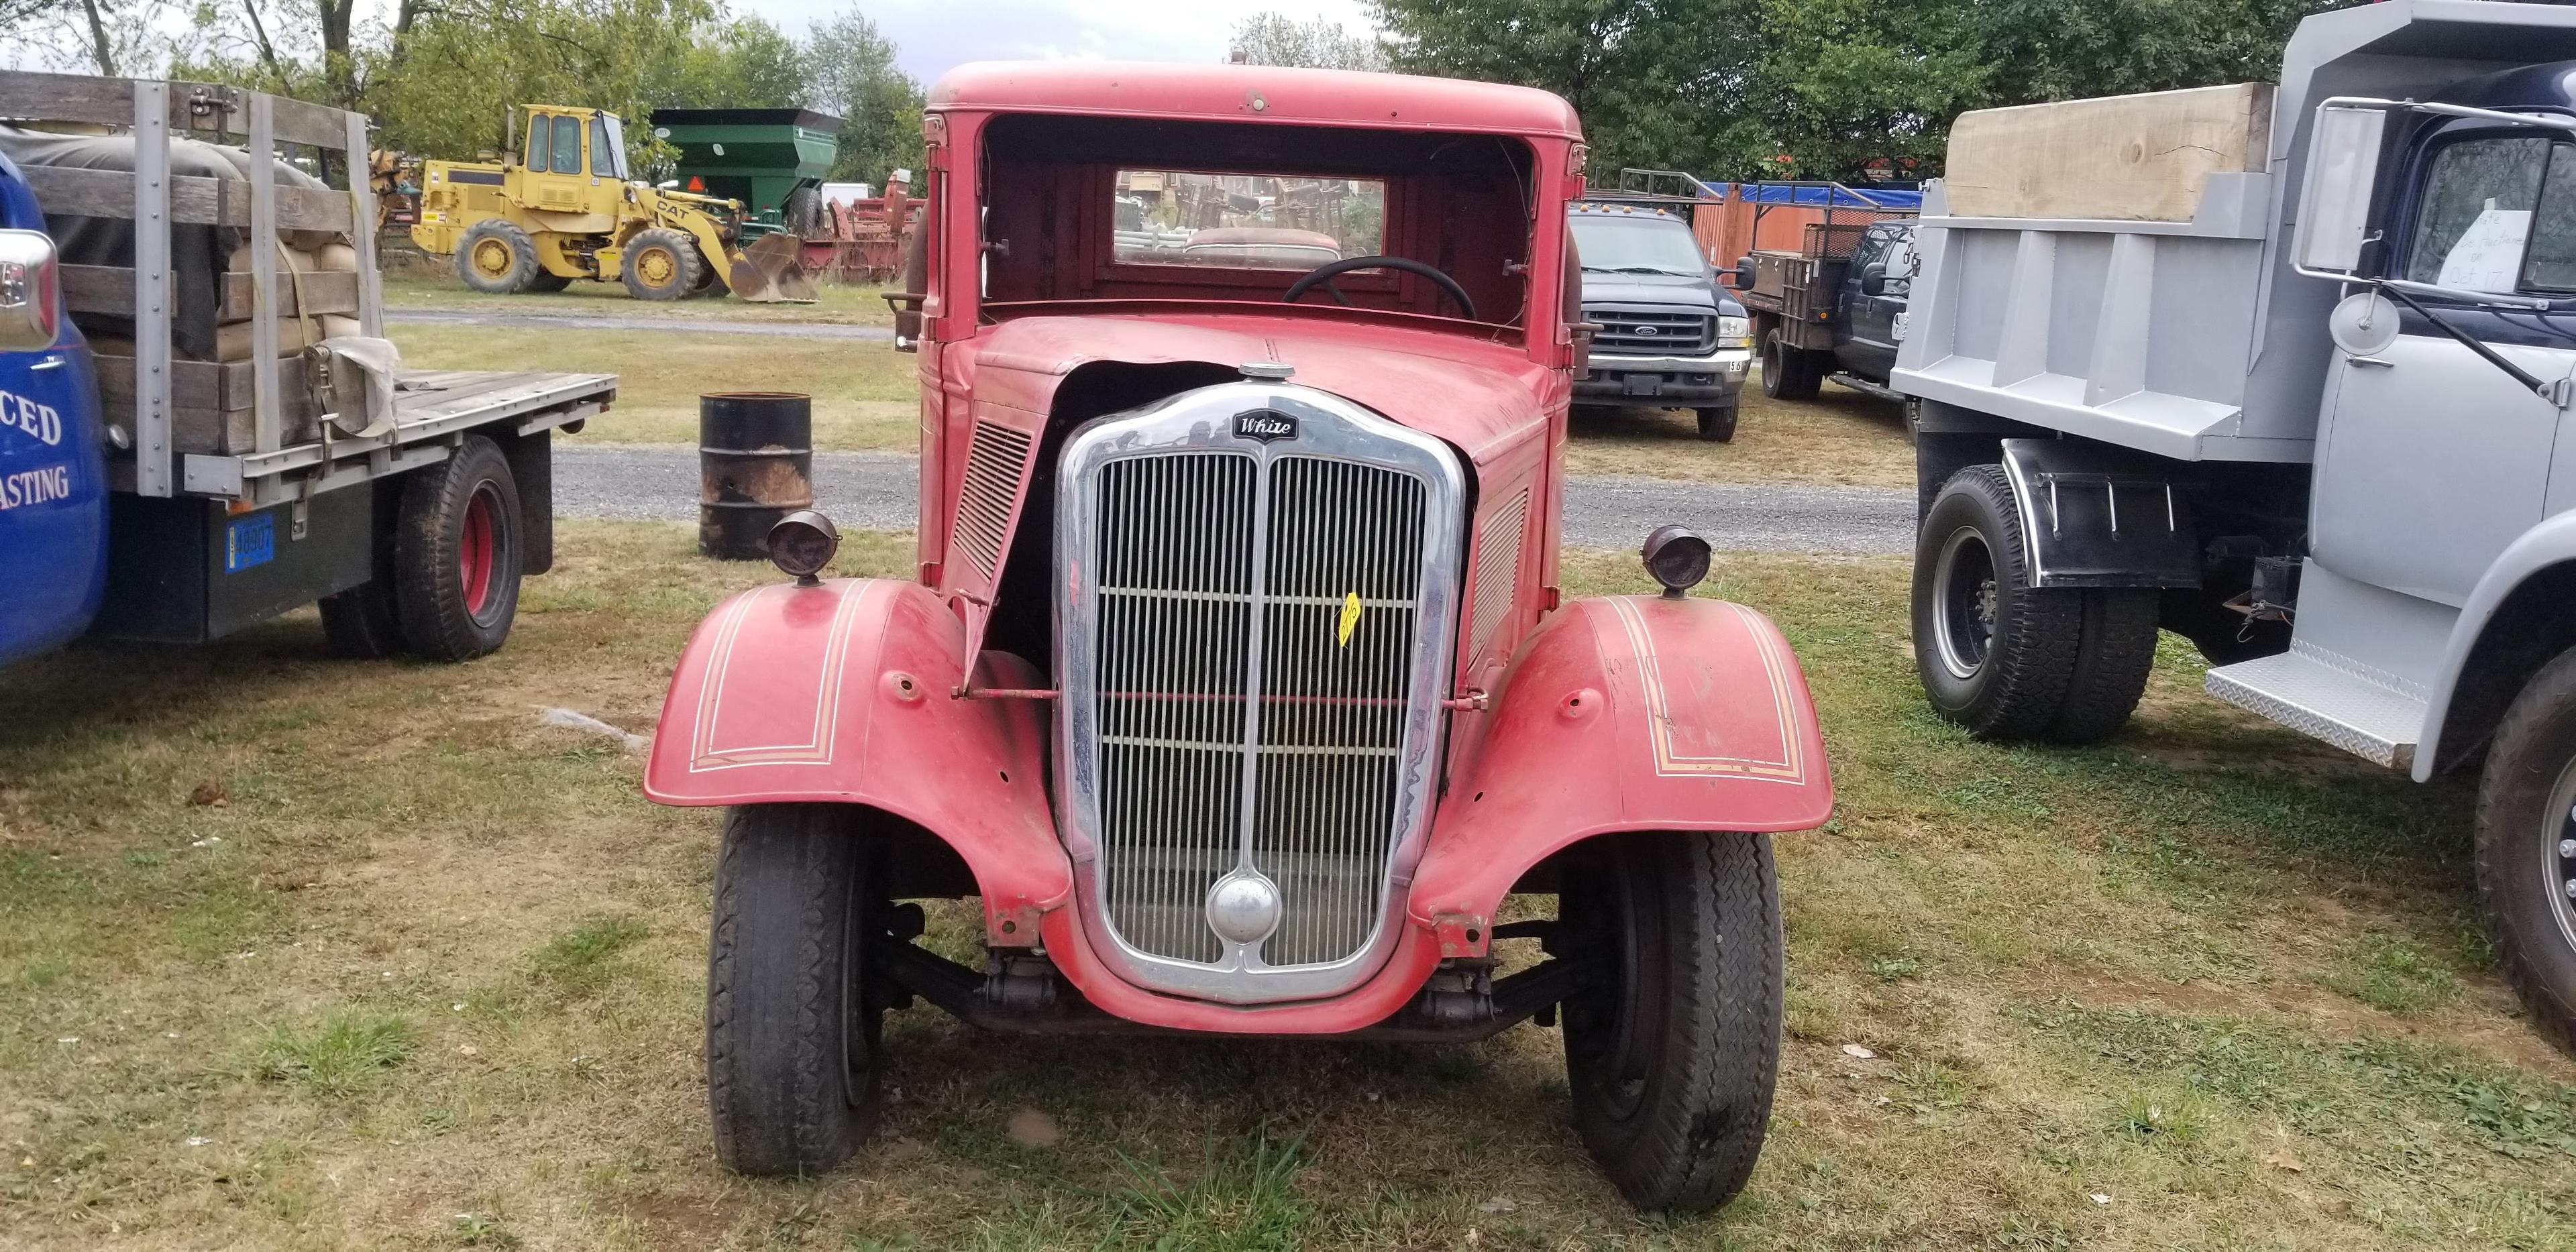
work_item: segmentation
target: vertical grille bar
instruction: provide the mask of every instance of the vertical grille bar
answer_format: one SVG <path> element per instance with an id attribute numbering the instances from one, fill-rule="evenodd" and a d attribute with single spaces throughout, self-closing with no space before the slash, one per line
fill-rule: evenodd
<path id="1" fill-rule="evenodd" d="M 1254 803 L 1252 863 L 1281 888 L 1283 919 L 1261 954 L 1273 967 L 1327 963 L 1357 952 L 1378 923 L 1396 816 L 1396 771 L 1414 676 L 1408 664 L 1415 640 L 1426 489 L 1419 479 L 1393 470 L 1315 458 L 1287 457 L 1272 462 L 1265 617 L 1259 788 Z"/>
<path id="2" fill-rule="evenodd" d="M 1104 466 L 1098 493 L 1102 540 L 1096 560 L 1101 621 L 1098 639 L 1102 876 L 1107 916 L 1122 938 L 1141 951 L 1183 960 L 1214 961 L 1221 951 L 1201 912 L 1207 889 L 1239 859 L 1247 678 L 1243 645 L 1253 607 L 1251 521 L 1255 466 L 1249 456 L 1149 456 Z"/>

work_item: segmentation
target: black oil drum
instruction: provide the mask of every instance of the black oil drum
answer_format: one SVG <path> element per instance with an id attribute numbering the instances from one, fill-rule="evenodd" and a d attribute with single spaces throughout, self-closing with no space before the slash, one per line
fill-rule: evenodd
<path id="1" fill-rule="evenodd" d="M 771 527 L 787 513 L 812 507 L 811 399 L 807 394 L 774 392 L 705 393 L 701 398 L 701 552 L 708 557 L 737 560 L 765 559 L 763 541 Z"/>

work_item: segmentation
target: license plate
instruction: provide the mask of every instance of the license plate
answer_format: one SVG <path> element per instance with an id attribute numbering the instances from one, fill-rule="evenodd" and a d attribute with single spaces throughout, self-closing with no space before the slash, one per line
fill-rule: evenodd
<path id="1" fill-rule="evenodd" d="M 1628 375 L 1624 379 L 1625 395 L 1633 397 L 1651 397 L 1660 395 L 1663 382 L 1661 376 L 1647 375 Z"/>

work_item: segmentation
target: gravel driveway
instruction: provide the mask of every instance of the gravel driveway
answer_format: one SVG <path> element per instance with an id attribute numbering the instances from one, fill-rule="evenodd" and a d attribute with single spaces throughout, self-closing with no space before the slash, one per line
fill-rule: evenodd
<path id="1" fill-rule="evenodd" d="M 1564 542 L 1577 547 L 1632 548 L 1656 525 L 1674 523 L 1691 527 L 1720 550 L 1854 554 L 1903 553 L 1912 548 L 1915 501 L 1908 490 L 1771 484 L 1714 484 L 1646 479 L 1576 477 L 1567 483 Z M 634 520 L 694 521 L 697 515 L 698 479 L 696 451 L 686 447 L 582 446 L 577 438 L 556 445 L 555 504 L 561 516 Z M 917 461 L 909 454 L 825 452 L 815 454 L 814 474 L 818 507 L 844 527 L 903 530 L 916 522 Z"/>

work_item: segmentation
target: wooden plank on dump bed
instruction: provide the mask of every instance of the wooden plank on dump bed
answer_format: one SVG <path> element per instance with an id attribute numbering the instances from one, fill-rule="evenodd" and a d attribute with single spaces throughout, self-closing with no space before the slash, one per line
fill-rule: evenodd
<path id="1" fill-rule="evenodd" d="M 2268 165 L 2274 90 L 2269 84 L 2242 84 L 1969 112 L 1952 127 L 1945 178 L 1951 214 L 1962 217 L 2191 221 L 2212 173 L 2263 171 Z"/>
<path id="2" fill-rule="evenodd" d="M 127 171 L 26 165 L 20 171 L 49 214 L 127 219 L 133 215 L 133 175 Z M 190 175 L 168 175 L 171 221 L 193 224 L 214 224 L 248 227 L 251 212 L 249 182 Z M 276 191 L 279 228 L 292 231 L 347 232 L 351 218 L 349 197 L 341 191 L 281 186 Z"/>

